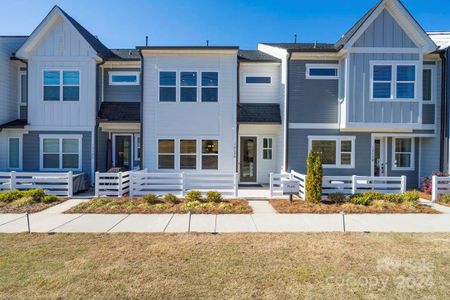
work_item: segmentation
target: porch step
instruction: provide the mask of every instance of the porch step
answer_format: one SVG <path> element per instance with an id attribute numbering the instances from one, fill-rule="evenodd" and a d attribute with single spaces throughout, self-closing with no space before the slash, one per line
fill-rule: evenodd
<path id="1" fill-rule="evenodd" d="M 277 213 L 273 207 L 271 206 L 267 200 L 255 200 L 253 201 L 248 201 L 249 205 L 251 206 L 253 210 L 253 214 L 277 214 Z"/>

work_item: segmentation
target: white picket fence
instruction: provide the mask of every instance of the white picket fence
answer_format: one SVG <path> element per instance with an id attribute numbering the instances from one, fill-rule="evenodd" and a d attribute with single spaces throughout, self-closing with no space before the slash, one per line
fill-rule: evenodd
<path id="1" fill-rule="evenodd" d="M 336 193 L 349 194 L 347 195 L 361 193 L 368 191 L 375 191 L 388 194 L 399 193 L 404 193 L 406 190 L 406 176 L 394 177 L 382 177 L 360 176 L 352 175 L 354 176 L 323 176 L 322 191 L 323 196 Z M 284 172 L 280 173 L 271 173 L 270 178 L 270 197 L 281 196 L 283 192 L 282 189 L 282 179 L 294 179 L 299 181 L 300 188 L 299 191 L 299 196 L 304 199 L 305 197 L 305 193 L 306 175 L 293 171 L 289 173 Z M 448 187 L 450 190 L 450 185 Z"/>
<path id="2" fill-rule="evenodd" d="M 432 176 L 432 201 L 434 202 L 438 200 L 440 195 L 450 193 L 450 177 L 449 177 Z"/>
<path id="3" fill-rule="evenodd" d="M 130 172 L 109 173 L 105 173 L 95 172 L 95 197 L 104 196 L 110 196 L 121 197 L 125 194 L 129 192 Z"/>
<path id="4" fill-rule="evenodd" d="M 0 172 L 0 192 L 3 192 L 11 190 L 26 190 L 39 188 L 44 190 L 46 194 L 51 194 L 59 196 L 73 197 L 73 172 L 61 173 L 50 173 L 38 172 L 34 173 L 30 172 Z"/>

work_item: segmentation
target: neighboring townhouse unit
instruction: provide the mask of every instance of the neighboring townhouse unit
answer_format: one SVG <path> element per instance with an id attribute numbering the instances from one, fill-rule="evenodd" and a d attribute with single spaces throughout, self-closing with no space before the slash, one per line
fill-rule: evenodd
<path id="1" fill-rule="evenodd" d="M 306 159 L 309 151 L 313 150 L 321 154 L 326 175 L 407 176 L 409 187 L 418 187 L 420 177 L 441 169 L 440 161 L 441 77 L 441 57 L 436 52 L 437 46 L 398 0 L 381 0 L 369 11 L 335 44 L 306 43 L 260 44 L 258 49 L 283 60 L 283 72 L 287 78 L 286 111 L 286 170 L 306 171 Z"/>

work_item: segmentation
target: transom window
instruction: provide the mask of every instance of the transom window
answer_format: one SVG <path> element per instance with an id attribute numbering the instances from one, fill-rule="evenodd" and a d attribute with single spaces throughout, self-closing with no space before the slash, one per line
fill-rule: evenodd
<path id="1" fill-rule="evenodd" d="M 140 83 L 139 84 L 140 77 L 139 72 L 119 71 L 111 71 L 107 74 L 109 74 L 109 85 L 139 85 Z"/>
<path id="2" fill-rule="evenodd" d="M 306 67 L 306 78 L 309 79 L 338 79 L 338 69 L 339 69 L 338 65 L 332 64 L 307 64 Z"/>
<path id="3" fill-rule="evenodd" d="M 263 159 L 267 160 L 271 160 L 273 155 L 273 139 L 271 138 L 263 138 Z"/>
<path id="4" fill-rule="evenodd" d="M 66 170 L 81 171 L 81 136 L 67 136 L 63 137 L 55 136 L 41 136 L 41 170 Z"/>
<path id="5" fill-rule="evenodd" d="M 417 65 L 414 63 L 396 62 L 398 63 L 372 62 L 371 64 L 372 68 L 371 77 L 371 100 L 407 100 L 409 101 L 416 100 L 416 85 L 417 77 L 416 73 L 417 69 Z"/>
<path id="6" fill-rule="evenodd" d="M 414 138 L 393 138 L 393 163 L 392 170 L 414 170 Z"/>
<path id="7" fill-rule="evenodd" d="M 170 71 L 161 71 L 159 74 L 159 83 L 160 102 L 199 102 L 197 101 L 206 102 L 218 102 L 218 72 L 206 72 L 184 71 L 180 72 Z"/>
<path id="8" fill-rule="evenodd" d="M 80 91 L 80 75 L 79 71 L 67 70 L 62 71 L 58 70 L 54 70 L 48 71 L 47 70 L 43 72 L 43 97 L 44 101 L 79 101 Z"/>
<path id="9" fill-rule="evenodd" d="M 316 153 L 321 157 L 322 163 L 324 168 L 354 168 L 354 157 L 355 137 L 313 136 L 312 137 L 308 137 L 309 141 L 309 151 L 313 150 Z"/>
<path id="10" fill-rule="evenodd" d="M 245 83 L 248 84 L 271 84 L 271 79 L 273 79 L 269 76 L 259 76 L 247 75 L 249 76 L 245 76 Z"/>

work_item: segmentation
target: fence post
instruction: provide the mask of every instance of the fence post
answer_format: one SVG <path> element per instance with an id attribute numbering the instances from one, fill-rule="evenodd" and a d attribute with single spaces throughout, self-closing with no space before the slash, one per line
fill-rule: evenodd
<path id="1" fill-rule="evenodd" d="M 72 197 L 73 195 L 73 172 L 71 171 L 67 173 L 68 179 L 67 178 L 68 182 L 68 197 Z"/>
<path id="2" fill-rule="evenodd" d="M 239 175 L 238 173 L 234 173 L 234 197 L 238 197 L 238 181 L 239 183 L 238 175 Z"/>
<path id="3" fill-rule="evenodd" d="M 401 193 L 405 193 L 406 191 L 407 184 L 406 182 L 406 178 L 408 177 L 404 176 L 401 176 Z"/>
<path id="4" fill-rule="evenodd" d="M 123 190 L 122 183 L 122 172 L 119 172 L 118 175 L 118 197 L 121 198 L 123 194 L 122 188 Z"/>
<path id="5" fill-rule="evenodd" d="M 270 176 L 270 198 L 274 197 L 273 196 L 273 179 L 274 175 L 271 171 Z"/>
<path id="6" fill-rule="evenodd" d="M 129 197 L 132 198 L 134 197 L 134 175 L 137 175 L 138 173 L 139 172 L 134 173 L 136 172 L 130 172 L 129 179 Z"/>
<path id="7" fill-rule="evenodd" d="M 352 193 L 354 196 L 357 192 L 357 177 L 358 176 L 354 175 L 352 177 Z"/>
<path id="8" fill-rule="evenodd" d="M 96 172 L 95 173 L 95 180 L 94 184 L 95 190 L 95 197 L 99 197 L 99 181 L 100 175 L 98 171 Z"/>
<path id="9" fill-rule="evenodd" d="M 438 200 L 438 194 L 437 177 L 438 176 L 434 175 L 432 177 L 432 201 L 434 202 Z"/>
<path id="10" fill-rule="evenodd" d="M 13 171 L 11 172 L 10 173 L 10 190 L 15 190 L 16 188 L 16 173 L 17 172 Z"/>

